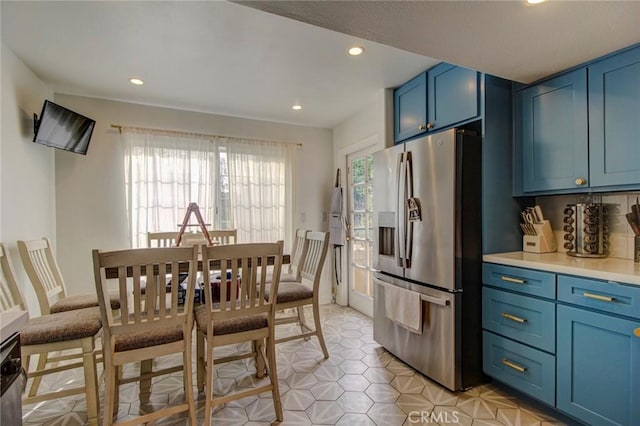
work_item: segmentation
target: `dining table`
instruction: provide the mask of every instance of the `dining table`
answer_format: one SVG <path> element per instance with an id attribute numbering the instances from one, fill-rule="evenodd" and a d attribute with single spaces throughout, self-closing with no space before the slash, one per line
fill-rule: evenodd
<path id="1" fill-rule="evenodd" d="M 107 267 L 105 270 L 105 275 L 107 279 L 113 279 L 118 278 L 118 267 Z M 211 260 L 211 269 L 218 270 L 227 269 L 231 269 L 231 265 L 229 263 L 225 268 L 221 268 L 221 262 L 218 260 Z M 178 264 L 179 273 L 189 273 L 189 262 L 182 262 Z M 282 265 L 289 264 L 290 262 L 290 254 L 283 254 L 282 259 Z M 270 255 L 267 259 L 267 266 L 273 265 L 275 262 L 275 257 Z M 203 262 L 199 259 L 197 267 L 197 271 L 203 271 Z M 127 269 L 127 276 L 132 277 L 133 275 L 133 268 L 129 267 Z M 159 271 L 158 265 L 154 265 L 154 275 L 158 275 Z M 140 275 L 146 275 L 146 267 L 141 267 Z M 171 268 L 168 264 L 166 272 L 171 273 Z M 263 266 L 260 258 L 258 258 L 258 266 Z M 248 262 L 252 262 L 250 258 Z"/>

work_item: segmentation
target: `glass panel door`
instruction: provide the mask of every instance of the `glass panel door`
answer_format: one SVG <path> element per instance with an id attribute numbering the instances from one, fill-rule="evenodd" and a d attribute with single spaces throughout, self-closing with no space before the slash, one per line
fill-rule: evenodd
<path id="1" fill-rule="evenodd" d="M 351 225 L 348 245 L 349 255 L 349 305 L 355 309 L 372 317 L 373 310 L 372 256 L 373 244 L 373 214 L 372 209 L 373 149 L 369 149 L 349 155 L 347 159 L 348 163 L 348 215 Z"/>

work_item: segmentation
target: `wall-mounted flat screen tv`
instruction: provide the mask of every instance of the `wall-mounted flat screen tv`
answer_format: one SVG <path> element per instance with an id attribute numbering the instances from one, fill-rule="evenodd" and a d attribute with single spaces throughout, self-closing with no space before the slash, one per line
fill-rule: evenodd
<path id="1" fill-rule="evenodd" d="M 34 142 L 48 146 L 81 154 L 86 155 L 89 144 L 96 121 L 47 100 L 45 100 L 41 114 L 39 118 L 34 114 L 34 123 L 35 131 Z"/>

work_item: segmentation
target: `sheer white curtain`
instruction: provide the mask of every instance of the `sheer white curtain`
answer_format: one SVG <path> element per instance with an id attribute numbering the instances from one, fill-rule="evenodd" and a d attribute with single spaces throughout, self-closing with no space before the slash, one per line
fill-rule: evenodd
<path id="1" fill-rule="evenodd" d="M 238 230 L 238 241 L 245 242 L 287 240 L 292 226 L 294 144 L 187 134 L 130 128 L 123 128 L 125 150 L 125 180 L 130 234 L 132 247 L 144 247 L 146 243 L 146 233 L 152 231 L 169 231 L 178 229 L 177 224 L 182 222 L 189 202 L 198 202 L 203 218 L 215 228 L 234 228 Z"/>
<path id="2" fill-rule="evenodd" d="M 225 140 L 224 144 L 227 152 L 231 210 L 240 241 L 264 241 L 287 240 L 292 225 L 293 163 L 295 146 L 292 144 L 241 139 L 234 138 Z"/>
<path id="3" fill-rule="evenodd" d="M 206 221 L 214 217 L 218 170 L 218 144 L 216 140 L 177 135 L 168 133 L 128 130 L 123 135 L 125 143 L 125 182 L 130 235 L 132 247 L 146 247 L 146 233 L 152 231 L 169 231 L 178 230 L 177 224 L 182 222 L 189 202 L 197 202 Z"/>

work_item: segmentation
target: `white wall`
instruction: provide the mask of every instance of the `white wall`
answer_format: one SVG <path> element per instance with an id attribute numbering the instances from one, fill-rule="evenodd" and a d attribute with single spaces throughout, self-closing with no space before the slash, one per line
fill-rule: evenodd
<path id="1" fill-rule="evenodd" d="M 332 133 L 330 129 L 313 128 L 199 113 L 60 94 L 55 94 L 55 102 L 92 118 L 97 121 L 87 156 L 58 151 L 55 158 L 57 214 L 57 256 L 70 294 L 94 291 L 91 252 L 93 248 L 110 249 L 129 247 L 129 242 L 125 212 L 123 149 L 118 131 L 109 127 L 116 124 L 167 129 L 219 135 L 298 142 L 304 145 L 296 151 L 294 226 L 317 230 L 327 230 L 326 213 L 329 208 L 329 200 L 332 183 Z M 331 301 L 331 277 L 324 273 L 320 296 L 323 303 Z"/>
<path id="2" fill-rule="evenodd" d="M 371 147 L 382 149 L 392 144 L 393 138 L 393 91 L 388 89 L 382 89 L 376 95 L 372 102 L 360 111 L 337 126 L 333 130 L 334 156 L 334 168 L 342 170 L 341 176 L 342 186 L 346 188 L 346 177 L 347 155 Z M 342 283 L 336 289 L 336 302 L 345 306 L 348 302 L 348 260 L 346 247 L 342 252 Z M 344 197 L 345 205 L 343 210 L 346 214 L 347 193 Z M 333 280 L 336 278 L 332 272 Z"/>
<path id="3" fill-rule="evenodd" d="M 0 153 L 0 239 L 8 250 L 12 265 L 28 307 L 33 316 L 40 311 L 31 285 L 22 267 L 16 247 L 16 241 L 49 237 L 55 249 L 56 241 L 56 218 L 54 158 L 53 149 L 32 142 L 33 136 L 33 113 L 39 114 L 45 98 L 53 99 L 53 94 L 37 76 L 2 42 L 1 49 L 1 89 L 2 97 Z"/>

